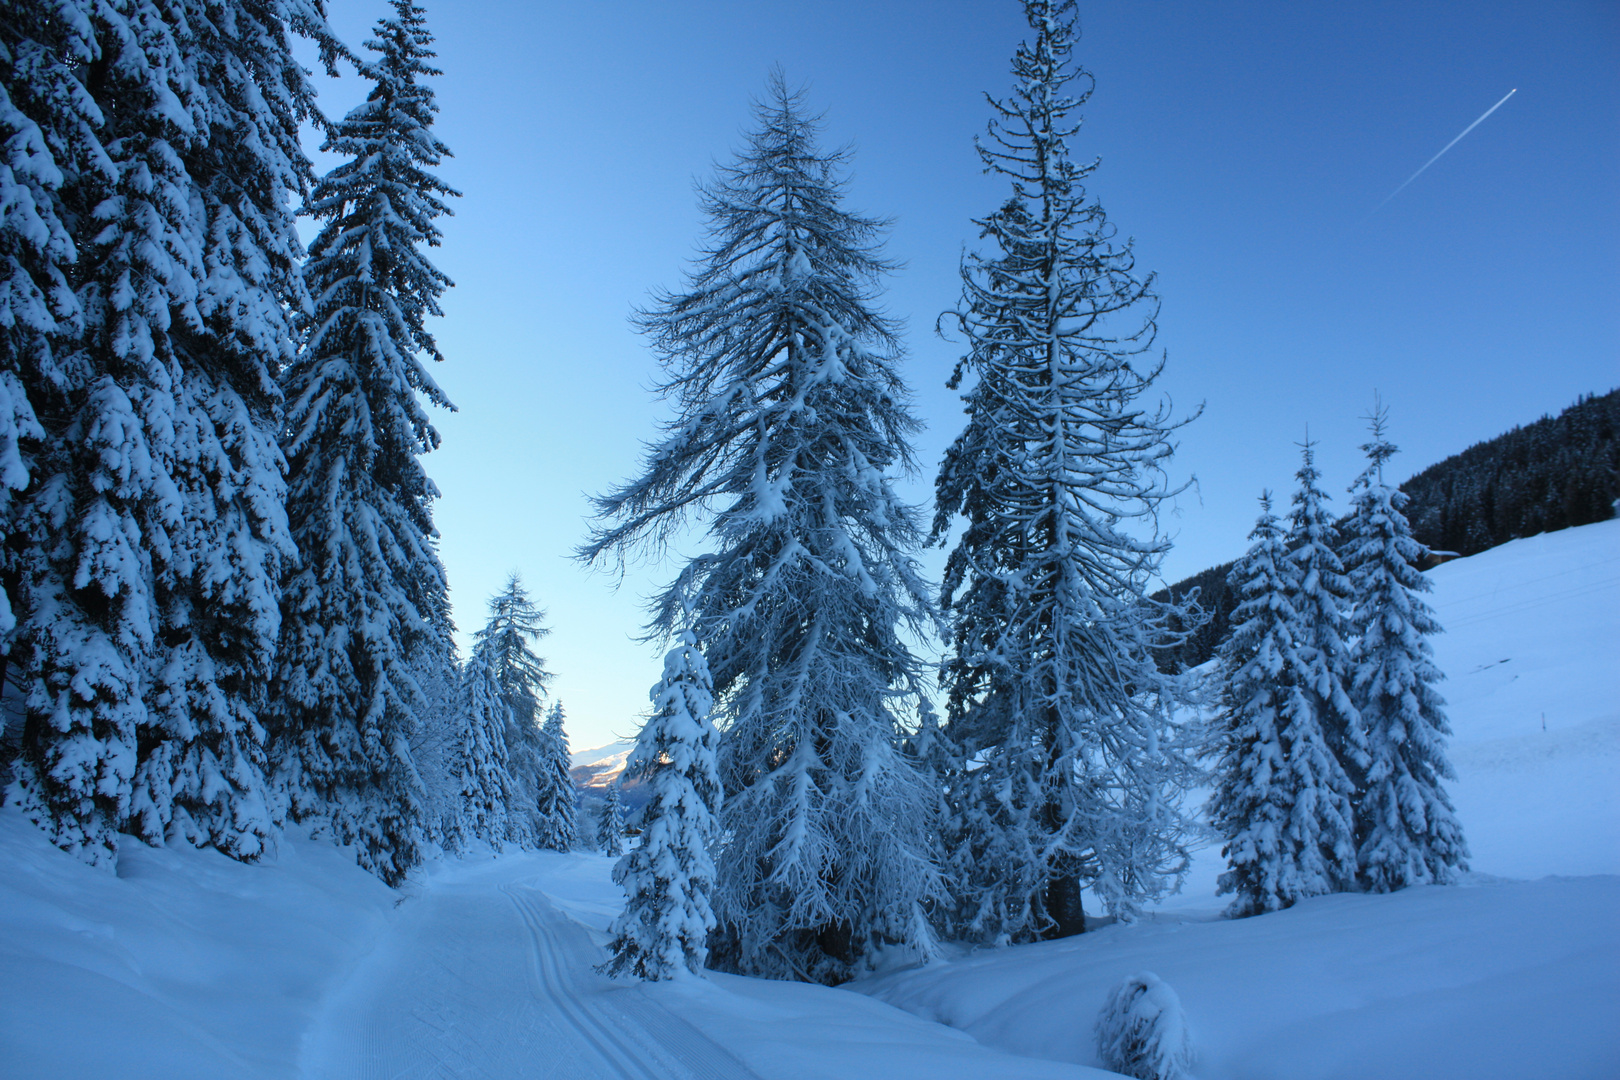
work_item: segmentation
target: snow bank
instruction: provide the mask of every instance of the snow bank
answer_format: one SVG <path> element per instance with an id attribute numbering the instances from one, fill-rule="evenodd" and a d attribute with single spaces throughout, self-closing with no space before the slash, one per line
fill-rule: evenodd
<path id="1" fill-rule="evenodd" d="M 1527 1077 L 1602 1078 L 1620 1075 L 1620 1041 L 1612 1034 L 1620 986 L 1620 877 L 1595 877 L 1452 887 L 1423 887 L 1385 896 L 1345 895 L 1314 898 L 1285 911 L 1243 920 L 1183 921 L 1167 916 L 1133 926 L 1114 925 L 1062 941 L 973 954 L 956 962 L 874 980 L 861 987 L 876 997 L 964 1030 L 984 1043 L 1056 1060 L 1098 1065 L 1089 1018 L 1098 1014 L 1114 985 L 1134 972 L 1150 968 L 1177 991 L 1189 1022 L 1198 1031 L 1198 1080 L 1464 1080 L 1523 1080 Z"/>
<path id="2" fill-rule="evenodd" d="M 329 986 L 374 942 L 399 896 L 356 866 L 352 852 L 291 834 L 273 861 L 246 866 L 213 852 L 187 848 L 153 849 L 127 838 L 120 850 L 117 875 L 85 866 L 56 848 L 14 808 L 0 810 L 0 1071 L 10 1080 L 80 1077 L 171 1080 L 294 1076 L 300 1038 Z"/>

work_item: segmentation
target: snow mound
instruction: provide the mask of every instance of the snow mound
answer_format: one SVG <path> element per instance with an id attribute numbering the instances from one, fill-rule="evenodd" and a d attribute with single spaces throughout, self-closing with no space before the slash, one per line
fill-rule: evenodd
<path id="1" fill-rule="evenodd" d="M 985 1044 L 1054 1060 L 1101 1066 L 1091 1034 L 1076 1018 L 1100 1011 L 1120 979 L 1148 968 L 1174 986 L 1199 1040 L 1198 1080 L 1519 1080 L 1531 1077 L 1595 1080 L 1620 1076 L 1620 1041 L 1613 1036 L 1613 1018 L 1620 1009 L 1620 877 L 1599 877 L 1418 887 L 1387 895 L 1332 895 L 1305 900 L 1285 911 L 1239 920 L 1155 917 L 1134 925 L 1110 925 L 1067 940 L 972 953 L 958 960 L 857 984 L 857 988 L 918 1015 L 959 1028 Z"/>
<path id="2" fill-rule="evenodd" d="M 125 838 L 115 874 L 91 868 L 59 850 L 15 808 L 0 809 L 0 1063 L 7 1080 L 77 1077 L 157 1078 L 289 1078 L 297 1074 L 301 1034 L 332 984 L 377 940 L 401 896 L 355 865 L 353 852 L 291 832 L 271 861 L 245 866 L 215 852 L 181 846 L 159 850 Z"/>
<path id="3" fill-rule="evenodd" d="M 1113 990 L 1097 1019 L 1096 1030 L 1099 1056 L 1111 1069 L 1139 1080 L 1184 1080 L 1193 1062 L 1193 1047 L 1180 1000 L 1173 990 L 1153 973 L 1144 972 L 1129 977 Z"/>

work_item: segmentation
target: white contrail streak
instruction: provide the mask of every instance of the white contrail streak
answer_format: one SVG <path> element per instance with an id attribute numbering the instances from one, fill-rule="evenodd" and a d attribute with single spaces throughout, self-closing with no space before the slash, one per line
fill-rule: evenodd
<path id="1" fill-rule="evenodd" d="M 1517 91 L 1515 87 L 1506 95 L 1466 128 L 1380 203 L 1368 215 L 1375 213 L 1390 201 L 1464 137 L 1505 103 Z"/>

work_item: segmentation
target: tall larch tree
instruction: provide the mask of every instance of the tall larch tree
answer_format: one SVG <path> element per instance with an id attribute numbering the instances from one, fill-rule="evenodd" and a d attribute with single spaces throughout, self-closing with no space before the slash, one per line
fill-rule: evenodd
<path id="1" fill-rule="evenodd" d="M 283 379 L 289 404 L 284 447 L 288 462 L 288 515 L 302 564 L 287 578 L 279 672 L 278 754 L 294 818 L 323 822 L 340 841 L 357 844 L 360 864 L 393 884 L 420 859 L 423 789 L 409 750 L 426 702 L 418 678 L 421 651 L 443 644 L 436 621 L 445 608 L 446 585 L 430 509 L 437 492 L 419 460 L 439 443 L 423 403 L 451 407 L 422 361 L 443 359 L 426 324 L 449 281 L 423 254 L 441 239 L 436 219 L 449 212 L 444 197 L 457 194 L 429 171 L 449 152 L 431 130 L 437 107 L 425 79 L 438 74 L 421 8 L 410 0 L 393 0 L 393 15 L 379 20 L 362 73 L 374 85 L 367 99 L 332 128 L 324 148 L 346 158 L 315 186 L 305 210 L 324 223 L 312 246 L 305 276 L 315 303 L 302 346 Z"/>
<path id="2" fill-rule="evenodd" d="M 1174 492 L 1165 477 L 1175 426 L 1167 406 L 1145 403 L 1162 364 L 1141 359 L 1153 344 L 1157 306 L 1150 276 L 1138 277 L 1130 243 L 1122 243 L 1083 183 L 1096 166 L 1074 164 L 1067 144 L 1080 125 L 1074 113 L 1090 95 L 1090 75 L 1071 64 L 1076 18 L 1070 0 L 1025 0 L 1025 13 L 1034 36 L 1014 55 L 1014 94 L 990 101 L 995 113 L 979 151 L 987 170 L 1011 180 L 1012 198 L 978 224 L 992 249 L 963 261 L 963 303 L 946 318 L 968 341 L 950 385 L 967 382 L 968 425 L 949 449 L 937 481 L 934 536 L 944 542 L 960 517 L 961 534 L 948 558 L 942 595 L 953 637 L 943 668 L 948 735 L 974 767 L 951 782 L 958 815 L 955 932 L 991 942 L 1066 935 L 1084 929 L 1082 888 L 1091 888 L 1107 912 L 1129 917 L 1137 901 L 1165 892 L 1187 865 L 1187 823 L 1178 798 L 1196 773 L 1170 716 L 1182 684 L 1158 671 L 1151 657 L 1170 609 L 1145 595 L 1170 542 L 1158 529 L 1157 510 Z"/>
<path id="3" fill-rule="evenodd" d="M 1466 864 L 1468 852 L 1462 828 L 1442 781 L 1456 778 L 1445 753 L 1449 726 L 1436 684 L 1443 678 L 1427 639 L 1442 631 L 1432 609 L 1421 598 L 1433 585 L 1417 567 L 1428 550 L 1413 538 L 1404 510 L 1408 496 L 1384 480 L 1384 464 L 1398 450 L 1386 437 L 1387 411 L 1376 405 L 1369 419 L 1372 439 L 1362 447 L 1370 463 L 1351 488 L 1352 508 L 1343 547 L 1351 599 L 1351 695 L 1366 739 L 1367 763 L 1356 807 L 1358 882 L 1367 891 L 1386 892 L 1412 885 L 1450 882 Z"/>
<path id="4" fill-rule="evenodd" d="M 1269 492 L 1261 497 L 1262 513 L 1250 537 L 1252 544 L 1227 579 L 1241 599 L 1232 616 L 1230 633 L 1219 649 L 1219 712 L 1216 723 L 1219 757 L 1209 817 L 1222 841 L 1229 869 L 1219 878 L 1219 892 L 1236 894 L 1228 914 L 1239 917 L 1287 908 L 1300 899 L 1339 889 L 1347 861 L 1353 860 L 1351 785 L 1322 731 L 1307 688 L 1308 671 L 1296 640 L 1302 624 L 1294 605 L 1302 592 L 1286 535 L 1273 511 Z"/>
<path id="5" fill-rule="evenodd" d="M 690 521 L 705 526 L 711 550 L 692 558 L 654 603 L 652 634 L 668 637 L 690 627 L 704 643 L 715 687 L 725 801 L 715 897 L 719 946 L 710 963 L 757 975 L 828 982 L 846 980 L 880 944 L 928 941 L 923 907 L 940 889 L 931 850 L 933 794 L 903 748 L 902 716 L 920 694 L 918 665 L 899 629 L 928 630 L 932 608 L 912 558 L 921 540 L 917 515 L 892 490 L 894 472 L 914 468 L 909 439 L 917 428 L 898 369 L 901 350 L 894 325 L 872 307 L 879 280 L 891 267 L 877 247 L 882 222 L 842 209 L 844 154 L 817 147 L 817 122 L 776 74 L 739 157 L 699 191 L 710 224 L 709 243 L 684 292 L 665 294 L 639 318 L 666 371 L 661 390 L 677 411 L 646 455 L 644 473 L 596 502 L 604 524 L 581 551 L 587 561 L 647 548 L 657 553 Z"/>
<path id="6" fill-rule="evenodd" d="M 613 926 L 612 957 L 603 967 L 605 971 L 654 981 L 702 971 L 707 962 L 709 933 L 717 924 L 711 901 L 716 872 L 711 849 L 719 838 L 718 812 L 723 798 L 717 763 L 718 736 L 709 718 L 714 702 L 710 672 L 694 635 L 687 630 L 666 657 L 662 679 L 651 690 L 653 713 L 643 725 L 623 776 L 644 784 L 649 800 L 635 817 L 641 833 L 639 843 L 614 866 L 614 878 L 625 890 L 626 904 Z"/>

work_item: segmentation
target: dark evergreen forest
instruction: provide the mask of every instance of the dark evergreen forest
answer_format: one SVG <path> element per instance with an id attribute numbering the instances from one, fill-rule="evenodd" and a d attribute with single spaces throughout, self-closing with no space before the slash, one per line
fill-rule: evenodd
<path id="1" fill-rule="evenodd" d="M 1420 472 L 1399 486 L 1411 498 L 1406 510 L 1415 538 L 1434 551 L 1468 556 L 1517 538 L 1606 520 L 1615 514 L 1614 502 L 1620 495 L 1620 388 L 1601 395 L 1587 395 L 1556 416 L 1548 416 L 1471 447 Z M 1154 595 L 1157 600 L 1179 600 L 1197 590 L 1198 604 L 1208 618 L 1175 647 L 1158 651 L 1158 660 L 1165 671 L 1194 666 L 1209 660 L 1227 631 L 1229 617 L 1239 598 L 1228 589 L 1226 578 L 1235 562 L 1228 562 L 1197 573 Z"/>

